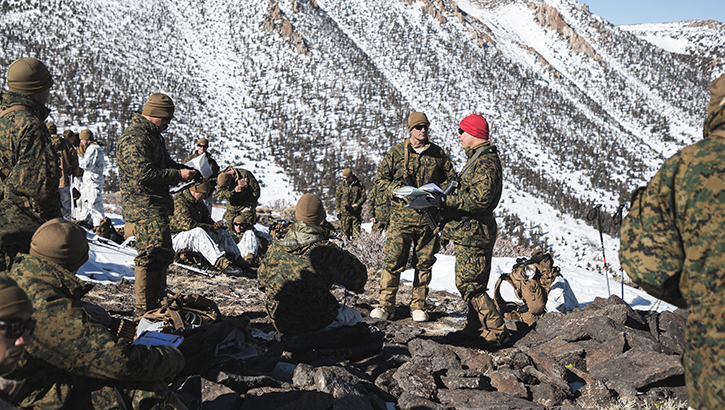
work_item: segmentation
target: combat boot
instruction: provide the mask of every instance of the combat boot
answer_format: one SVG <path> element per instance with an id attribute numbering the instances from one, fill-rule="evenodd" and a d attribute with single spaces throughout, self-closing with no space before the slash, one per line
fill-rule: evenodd
<path id="1" fill-rule="evenodd" d="M 244 270 L 234 264 L 226 257 L 222 256 L 223 257 L 218 258 L 215 264 L 215 266 L 221 270 L 221 272 L 229 276 L 233 276 L 237 277 L 239 276 L 243 276 Z"/>

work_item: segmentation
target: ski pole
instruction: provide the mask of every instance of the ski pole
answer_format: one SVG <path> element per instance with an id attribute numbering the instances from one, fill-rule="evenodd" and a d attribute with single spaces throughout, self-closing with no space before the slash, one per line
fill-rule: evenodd
<path id="1" fill-rule="evenodd" d="M 598 204 L 589 211 L 586 217 L 588 221 L 592 221 L 596 219 L 598 223 L 599 234 L 603 257 L 603 267 L 605 274 L 607 285 L 608 295 L 611 295 L 611 293 L 607 270 L 608 266 L 606 260 L 605 249 L 603 241 L 602 222 L 602 217 L 600 209 L 602 204 Z"/>
<path id="2" fill-rule="evenodd" d="M 616 227 L 616 225 L 621 225 L 622 219 L 622 215 L 623 209 L 626 203 L 626 201 L 618 206 L 617 210 L 614 216 L 613 217 L 613 223 Z M 621 290 L 622 298 L 624 301 L 624 271 L 620 263 L 620 268 Z"/>

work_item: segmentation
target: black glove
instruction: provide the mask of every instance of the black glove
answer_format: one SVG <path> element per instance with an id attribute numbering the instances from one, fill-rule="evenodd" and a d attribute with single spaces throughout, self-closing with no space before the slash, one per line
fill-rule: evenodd
<path id="1" fill-rule="evenodd" d="M 432 194 L 435 196 L 432 198 L 428 198 L 429 202 L 435 207 L 441 209 L 445 208 L 446 204 L 446 195 L 441 193 L 439 194 Z"/>
<path id="2" fill-rule="evenodd" d="M 349 206 L 346 206 L 345 208 L 349 213 L 353 214 L 355 213 L 355 209 L 351 206 L 347 205 Z"/>
<path id="3" fill-rule="evenodd" d="M 337 213 L 336 217 L 337 217 L 338 220 L 341 219 L 341 215 L 342 217 L 341 213 Z"/>

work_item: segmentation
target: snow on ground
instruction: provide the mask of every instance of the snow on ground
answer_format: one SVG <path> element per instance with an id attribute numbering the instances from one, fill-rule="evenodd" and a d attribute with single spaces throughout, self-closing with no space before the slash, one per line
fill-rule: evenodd
<path id="1" fill-rule="evenodd" d="M 112 283 L 123 279 L 134 280 L 134 266 L 133 259 L 136 255 L 135 249 L 121 246 L 89 233 L 90 246 L 89 259 L 78 271 L 77 276 L 86 281 L 104 284 Z M 602 275 L 582 268 L 565 265 L 555 260 L 557 266 L 561 267 L 561 273 L 569 283 L 581 306 L 591 303 L 596 297 L 607 298 L 611 293 L 622 297 L 621 284 L 613 281 Z M 458 294 L 455 284 L 455 256 L 439 254 L 433 268 L 431 290 L 446 290 L 452 293 Z M 634 308 L 641 310 L 675 310 L 674 306 L 661 301 L 640 290 L 624 286 L 624 300 Z M 489 281 L 489 295 L 493 296 L 493 290 L 498 277 L 503 273 L 509 273 L 516 262 L 515 258 L 493 258 L 492 270 Z M 503 298 L 509 301 L 517 301 L 513 289 L 507 282 L 500 287 Z M 120 215 L 106 214 L 118 228 L 124 224 Z M 404 271 L 401 279 L 413 282 L 413 269 Z M 215 220 L 220 220 L 224 211 L 220 208 L 214 208 L 212 216 Z M 365 229 L 370 229 L 370 224 L 362 224 Z"/>

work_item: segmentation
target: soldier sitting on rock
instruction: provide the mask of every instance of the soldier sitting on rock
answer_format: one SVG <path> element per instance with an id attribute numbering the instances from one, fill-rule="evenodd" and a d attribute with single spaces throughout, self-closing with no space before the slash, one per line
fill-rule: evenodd
<path id="1" fill-rule="evenodd" d="M 203 201 L 212 191 L 208 180 L 204 180 L 176 195 L 174 199 L 174 213 L 170 221 L 172 236 L 172 244 L 175 252 L 187 251 L 200 253 L 210 263 L 215 265 L 224 273 L 231 276 L 240 276 L 244 272 L 235 264 L 240 258 L 240 254 L 235 242 L 222 221 L 216 222 L 212 219 L 206 206 Z"/>
<path id="2" fill-rule="evenodd" d="M 258 270 L 258 278 L 259 288 L 266 294 L 266 310 L 276 329 L 283 334 L 295 334 L 317 330 L 333 330 L 345 326 L 352 326 L 362 321 L 360 312 L 352 308 L 340 305 L 330 290 L 333 284 L 338 284 L 355 293 L 362 293 L 367 279 L 366 267 L 353 255 L 330 242 L 322 226 L 325 221 L 325 213 L 321 200 L 314 194 L 304 194 L 298 202 L 296 208 L 296 219 L 283 238 L 274 241 Z"/>
<path id="3" fill-rule="evenodd" d="M 85 231 L 77 225 L 58 217 L 41 225 L 31 239 L 30 254 L 19 254 L 9 275 L 26 291 L 35 309 L 33 316 L 37 323 L 32 344 L 27 346 L 17 367 L 6 378 L 25 381 L 11 404 L 19 408 L 54 408 L 79 409 L 83 408 L 166 409 L 186 409 L 164 381 L 172 378 L 183 369 L 185 362 L 183 355 L 176 347 L 133 345 L 126 339 L 117 337 L 104 325 L 98 322 L 80 300 L 94 286 L 83 282 L 74 274 L 88 259 L 88 245 Z"/>

